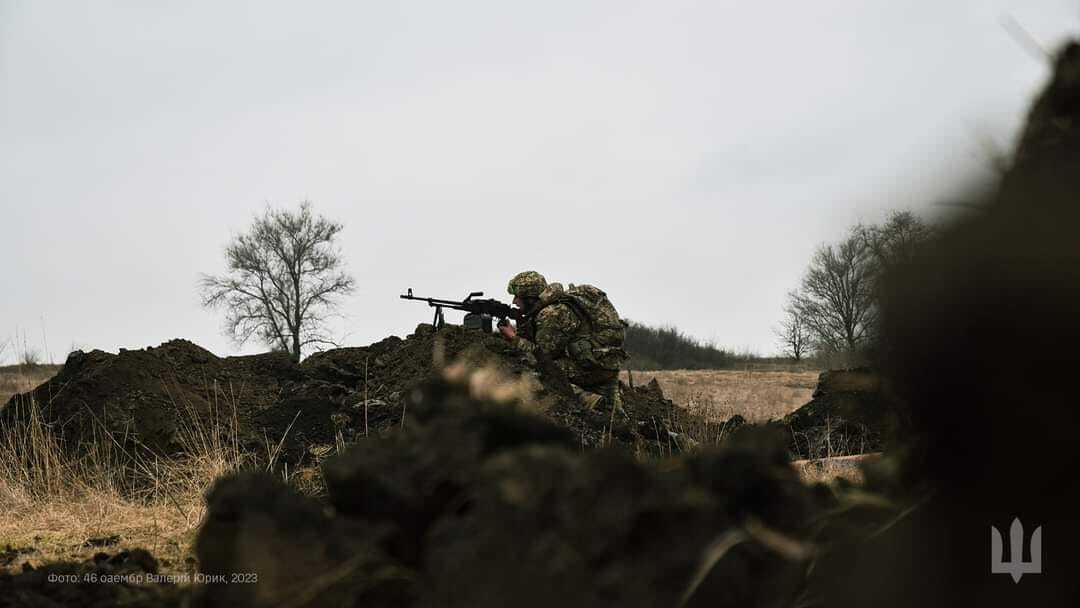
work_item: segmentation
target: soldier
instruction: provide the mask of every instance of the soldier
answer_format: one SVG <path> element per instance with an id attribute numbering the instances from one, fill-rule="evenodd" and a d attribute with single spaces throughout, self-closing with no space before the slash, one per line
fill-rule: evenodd
<path id="1" fill-rule="evenodd" d="M 584 405 L 592 410 L 602 399 L 617 407 L 621 406 L 618 384 L 619 367 L 629 357 L 622 347 L 626 325 L 620 318 L 604 292 L 590 285 L 570 286 L 566 289 L 559 283 L 548 284 L 545 278 L 535 271 L 524 271 L 511 278 L 507 291 L 514 296 L 513 304 L 523 311 L 523 316 L 516 329 L 508 324 L 500 327 L 501 334 L 520 350 L 548 360 L 564 373 Z"/>

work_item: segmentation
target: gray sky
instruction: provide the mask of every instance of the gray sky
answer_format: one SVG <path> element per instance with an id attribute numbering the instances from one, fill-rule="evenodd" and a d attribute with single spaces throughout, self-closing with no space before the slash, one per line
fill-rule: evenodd
<path id="1" fill-rule="evenodd" d="M 396 299 L 408 286 L 423 295 L 457 298 L 474 289 L 502 299 L 507 279 L 521 269 L 537 269 L 556 281 L 593 284 L 605 289 L 623 316 L 651 324 L 670 324 L 720 345 L 771 354 L 785 293 L 796 285 L 815 246 L 838 238 L 856 221 L 879 221 L 890 207 L 929 212 L 960 177 L 980 170 L 985 138 L 1007 147 L 1048 70 L 1005 32 L 1000 20 L 1009 14 L 1049 49 L 1080 29 L 1080 6 L 1064 0 L 737 2 L 304 2 L 65 2 L 0 0 L 0 257 L 5 263 L 0 299 L 0 341 L 17 335 L 61 361 L 70 348 L 139 348 L 184 336 L 222 355 L 263 350 L 255 343 L 238 352 L 220 333 L 221 316 L 198 306 L 198 273 L 223 271 L 223 246 L 267 204 L 292 205 L 306 197 L 318 211 L 346 224 L 341 247 L 359 286 L 334 331 L 356 345 L 407 333 L 431 315 L 426 307 Z"/>

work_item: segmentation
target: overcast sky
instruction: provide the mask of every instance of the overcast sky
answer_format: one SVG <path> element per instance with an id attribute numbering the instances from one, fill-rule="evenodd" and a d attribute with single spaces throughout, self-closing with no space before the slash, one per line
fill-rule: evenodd
<path id="1" fill-rule="evenodd" d="M 342 252 L 359 285 L 333 330 L 353 346 L 408 332 L 431 315 L 426 307 L 396 298 L 409 286 L 422 295 L 458 298 L 475 289 L 506 300 L 505 282 L 519 270 L 536 269 L 552 280 L 601 286 L 625 317 L 651 324 L 674 324 L 692 335 L 731 348 L 776 352 L 772 329 L 816 246 L 838 239 L 856 221 L 879 221 L 891 207 L 930 213 L 961 177 L 981 170 L 985 140 L 1009 147 L 1030 100 L 1047 77 L 1049 69 L 1000 25 L 1010 15 L 1048 49 L 1080 30 L 1080 7 L 1067 0 L 907 0 L 568 2 L 67 2 L 0 0 L 0 341 L 17 336 L 60 362 L 71 348 L 140 348 L 183 336 L 221 355 L 262 351 L 258 343 L 238 350 L 221 335 L 221 314 L 200 308 L 196 287 L 199 274 L 223 271 L 223 247 L 268 204 L 290 206 L 309 198 L 317 211 L 343 223 Z"/>

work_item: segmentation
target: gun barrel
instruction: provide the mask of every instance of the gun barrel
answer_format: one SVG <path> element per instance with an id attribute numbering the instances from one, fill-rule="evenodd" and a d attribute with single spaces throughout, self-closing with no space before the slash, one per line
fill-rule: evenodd
<path id="1" fill-rule="evenodd" d="M 443 300 L 444 299 L 417 297 L 410 295 L 400 295 L 399 297 L 402 299 L 427 302 L 431 306 L 444 306 L 448 307 L 453 306 L 461 306 L 463 303 L 459 301 Z"/>

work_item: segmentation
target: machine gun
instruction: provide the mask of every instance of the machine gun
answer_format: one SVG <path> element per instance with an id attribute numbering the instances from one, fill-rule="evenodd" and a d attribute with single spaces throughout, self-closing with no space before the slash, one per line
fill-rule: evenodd
<path id="1" fill-rule="evenodd" d="M 443 308 L 466 311 L 463 326 L 468 329 L 478 329 L 490 333 L 492 329 L 492 319 L 498 318 L 498 327 L 504 326 L 509 323 L 509 319 L 520 320 L 520 311 L 507 304 L 494 299 L 472 299 L 483 296 L 483 292 L 472 292 L 463 301 L 456 301 L 432 298 L 414 297 L 411 287 L 405 295 L 400 295 L 401 299 L 427 302 L 429 306 L 435 308 L 433 325 L 437 330 L 444 325 Z"/>

